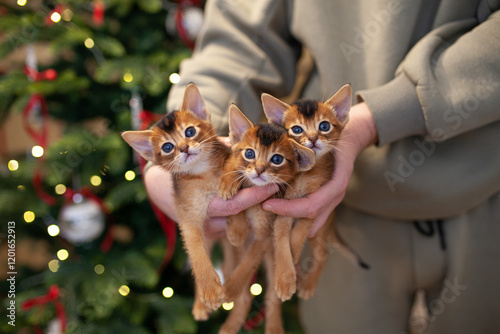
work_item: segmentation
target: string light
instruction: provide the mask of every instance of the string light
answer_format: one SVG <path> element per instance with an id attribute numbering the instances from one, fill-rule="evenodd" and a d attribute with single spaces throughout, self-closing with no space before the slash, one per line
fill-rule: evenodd
<path id="1" fill-rule="evenodd" d="M 18 161 L 14 160 L 10 160 L 8 163 L 8 169 L 11 171 L 15 171 L 19 168 L 19 164 Z"/>
<path id="2" fill-rule="evenodd" d="M 54 23 L 58 23 L 61 19 L 61 17 L 60 13 L 56 12 L 55 12 L 51 14 L 50 18 Z"/>
<path id="3" fill-rule="evenodd" d="M 133 81 L 133 77 L 131 73 L 125 73 L 123 77 L 123 80 L 128 83 L 132 82 Z"/>
<path id="4" fill-rule="evenodd" d="M 128 181 L 133 181 L 131 180 L 135 179 L 135 177 L 136 175 L 134 171 L 132 171 L 130 170 L 125 173 L 125 179 Z"/>
<path id="5" fill-rule="evenodd" d="M 49 270 L 55 273 L 56 272 L 58 271 L 60 264 L 59 266 L 59 261 L 54 259 L 55 260 L 51 260 L 48 264 Z"/>
<path id="6" fill-rule="evenodd" d="M 95 43 L 94 43 L 93 39 L 89 38 L 88 38 L 84 41 L 84 45 L 89 49 L 93 48 Z"/>
<path id="7" fill-rule="evenodd" d="M 262 292 L 262 286 L 260 284 L 256 283 L 255 283 L 250 287 L 250 291 L 252 295 L 257 296 L 261 294 Z"/>
<path id="8" fill-rule="evenodd" d="M 102 183 L 102 179 L 99 176 L 95 175 L 90 178 L 91 185 L 92 184 L 94 186 L 98 186 Z"/>
<path id="9" fill-rule="evenodd" d="M 72 19 L 73 13 L 70 9 L 66 8 L 62 13 L 62 18 L 63 20 L 68 22 L 69 21 Z"/>
<path id="10" fill-rule="evenodd" d="M 18 187 L 17 187 L 19 191 L 24 191 L 25 189 L 26 188 L 22 185 L 18 185 Z"/>
<path id="11" fill-rule="evenodd" d="M 19 6 L 25 6 L 27 2 L 26 0 L 18 0 L 17 3 Z"/>
<path id="12" fill-rule="evenodd" d="M 36 145 L 35 147 L 34 145 L 31 152 L 34 157 L 38 158 L 44 155 L 44 149 L 40 146 Z"/>
<path id="13" fill-rule="evenodd" d="M 69 256 L 69 252 L 65 249 L 60 249 L 56 254 L 59 259 L 59 260 L 63 261 L 67 259 Z"/>
<path id="14" fill-rule="evenodd" d="M 128 286 L 124 285 L 122 285 L 118 290 L 119 293 L 123 296 L 127 296 L 130 292 L 130 288 Z"/>
<path id="15" fill-rule="evenodd" d="M 163 289 L 162 294 L 165 298 L 171 298 L 173 296 L 174 292 L 174 291 L 171 287 L 167 287 Z"/>
<path id="16" fill-rule="evenodd" d="M 229 302 L 231 303 L 223 303 L 222 306 L 224 310 L 229 311 L 233 308 L 234 304 L 234 302 Z"/>
<path id="17" fill-rule="evenodd" d="M 57 225 L 53 224 L 47 227 L 48 234 L 53 237 L 59 235 L 60 231 L 59 227 Z"/>
<path id="18" fill-rule="evenodd" d="M 61 195 L 65 193 L 67 189 L 65 185 L 61 184 L 59 184 L 55 186 L 55 193 L 59 195 Z"/>
<path id="19" fill-rule="evenodd" d="M 104 273 L 105 269 L 105 268 L 102 264 L 98 264 L 94 267 L 94 272 L 95 270 L 96 274 L 100 275 Z"/>
<path id="20" fill-rule="evenodd" d="M 34 212 L 30 211 L 26 211 L 23 216 L 25 221 L 27 222 L 25 223 L 30 223 L 34 221 L 35 217 L 35 216 Z"/>
<path id="21" fill-rule="evenodd" d="M 180 82 L 180 75 L 177 73 L 173 73 L 169 76 L 169 80 L 172 84 L 176 84 Z"/>

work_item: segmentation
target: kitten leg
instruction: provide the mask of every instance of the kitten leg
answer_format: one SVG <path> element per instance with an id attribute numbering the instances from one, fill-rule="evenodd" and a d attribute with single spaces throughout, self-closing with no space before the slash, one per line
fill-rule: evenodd
<path id="1" fill-rule="evenodd" d="M 291 250 L 294 264 L 298 263 L 306 239 L 309 231 L 314 221 L 313 219 L 305 218 L 299 218 L 296 222 L 292 229 L 291 234 L 290 242 L 291 246 Z"/>
<path id="2" fill-rule="evenodd" d="M 227 217 L 227 231 L 226 229 L 227 238 L 232 245 L 237 247 L 244 241 L 249 231 L 249 226 L 247 221 L 245 212 L 243 211 L 235 215 Z"/>
<path id="3" fill-rule="evenodd" d="M 221 334 L 237 334 L 245 322 L 249 312 L 252 303 L 253 297 L 250 292 L 250 282 L 249 282 L 243 286 L 243 290 L 234 301 L 234 305 L 228 316 L 226 320 L 220 329 L 218 333 Z"/>
<path id="4" fill-rule="evenodd" d="M 227 301 L 233 301 L 241 292 L 246 283 L 250 281 L 253 275 L 257 269 L 267 249 L 271 246 L 272 242 L 271 238 L 272 230 L 270 227 L 270 222 L 274 221 L 274 215 L 261 209 L 259 205 L 257 205 L 246 210 L 247 217 L 254 228 L 255 238 L 251 244 L 247 249 L 245 256 L 225 283 L 223 288 Z"/>
<path id="5" fill-rule="evenodd" d="M 184 242 L 185 247 L 192 265 L 192 270 L 196 284 L 199 288 L 201 301 L 211 309 L 217 309 L 221 304 L 224 299 L 224 295 L 218 274 L 216 272 L 208 255 L 205 243 L 203 224 L 197 224 L 196 222 L 182 221 L 179 225 Z"/>
<path id="6" fill-rule="evenodd" d="M 201 292 L 199 287 L 196 283 L 196 280 L 195 283 L 195 291 L 194 302 L 193 306 L 192 311 L 193 316 L 196 321 L 207 321 L 212 310 L 203 303 L 201 299 Z M 215 243 L 214 239 L 209 241 L 207 241 L 207 245 L 208 253 L 212 253 L 211 252 Z"/>
<path id="7" fill-rule="evenodd" d="M 225 283 L 223 287 L 225 296 L 227 301 L 232 301 L 236 299 L 250 280 L 257 269 L 266 251 L 272 245 L 270 237 L 266 237 L 262 239 L 255 239 L 242 261 L 241 261 Z"/>
<path id="8" fill-rule="evenodd" d="M 312 263 L 306 274 L 300 280 L 298 288 L 298 296 L 303 299 L 309 299 L 314 293 L 320 276 L 322 272 L 327 259 L 329 255 L 328 236 L 330 229 L 330 224 L 326 223 L 317 233 L 314 237 L 309 239 L 310 248 L 311 248 Z"/>
<path id="9" fill-rule="evenodd" d="M 274 251 L 272 245 L 269 250 L 264 257 L 265 270 L 267 282 L 267 288 L 265 296 L 265 334 L 284 334 L 285 332 L 283 326 L 281 304 L 282 304 L 276 293 L 276 291 L 273 287 L 275 278 Z"/>
<path id="10" fill-rule="evenodd" d="M 275 289 L 278 297 L 283 301 L 290 299 L 296 290 L 296 273 L 290 247 L 290 234 L 294 219 L 293 217 L 278 216 L 274 223 L 274 241 L 275 263 Z"/>

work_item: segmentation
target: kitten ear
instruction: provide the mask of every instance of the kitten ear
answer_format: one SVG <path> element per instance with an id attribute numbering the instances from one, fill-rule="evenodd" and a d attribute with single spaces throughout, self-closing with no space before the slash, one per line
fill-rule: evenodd
<path id="1" fill-rule="evenodd" d="M 293 140 L 291 140 L 292 143 L 296 152 L 297 152 L 298 156 L 299 171 L 307 171 L 311 169 L 314 165 L 315 163 L 315 154 L 313 150 L 306 147 L 300 144 Z"/>
<path id="2" fill-rule="evenodd" d="M 236 144 L 236 143 L 241 141 L 243 134 L 250 128 L 254 126 L 254 125 L 243 113 L 236 105 L 232 104 L 229 110 L 229 131 L 230 129 L 229 135 L 232 145 Z"/>
<path id="3" fill-rule="evenodd" d="M 352 89 L 350 84 L 347 84 L 340 88 L 338 92 L 336 93 L 328 100 L 325 103 L 334 109 L 336 113 L 337 118 L 344 126 L 348 122 L 349 118 L 349 111 L 351 107 L 352 101 Z"/>
<path id="4" fill-rule="evenodd" d="M 270 123 L 275 123 L 279 125 L 283 126 L 283 116 L 286 110 L 290 108 L 290 106 L 284 102 L 278 99 L 267 93 L 263 93 L 261 96 L 262 105 L 267 118 Z"/>
<path id="5" fill-rule="evenodd" d="M 122 138 L 135 150 L 143 157 L 150 162 L 153 158 L 154 154 L 154 150 L 152 145 L 150 141 L 150 138 L 153 132 L 152 130 L 146 130 L 142 131 L 126 131 L 121 134 Z"/>
<path id="6" fill-rule="evenodd" d="M 195 114 L 199 118 L 205 121 L 210 121 L 210 114 L 206 108 L 205 103 L 198 89 L 195 84 L 191 83 L 186 87 L 184 94 L 181 110 L 188 110 Z"/>

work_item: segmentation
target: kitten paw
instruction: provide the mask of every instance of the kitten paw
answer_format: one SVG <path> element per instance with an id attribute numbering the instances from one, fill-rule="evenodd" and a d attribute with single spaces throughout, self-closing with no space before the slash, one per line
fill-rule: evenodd
<path id="1" fill-rule="evenodd" d="M 227 217 L 227 224 L 226 235 L 228 240 L 232 245 L 236 247 L 240 246 L 247 236 L 249 228 L 244 212 L 235 216 L 231 216 Z"/>
<path id="2" fill-rule="evenodd" d="M 231 178 L 226 177 L 221 177 L 218 182 L 217 188 L 218 190 L 217 195 L 221 198 L 225 200 L 227 200 L 233 198 L 236 194 L 238 190 L 238 188 L 234 186 L 234 185 L 238 184 Z"/>
<path id="3" fill-rule="evenodd" d="M 220 307 L 225 298 L 224 292 L 222 287 L 218 276 L 216 272 L 214 271 L 212 279 L 210 279 L 204 284 L 201 285 L 200 297 L 202 302 L 211 310 L 215 310 Z"/>
<path id="4" fill-rule="evenodd" d="M 195 302 L 192 309 L 192 314 L 195 320 L 198 321 L 204 321 L 208 320 L 211 309 L 210 309 L 204 304 L 199 300 L 195 300 Z"/>
<path id="5" fill-rule="evenodd" d="M 299 298 L 306 300 L 312 297 L 313 296 L 316 289 L 316 282 L 313 281 L 310 276 L 306 276 L 300 283 L 298 287 L 298 291 L 297 293 Z"/>
<path id="6" fill-rule="evenodd" d="M 296 274 L 295 270 L 290 270 L 285 272 L 280 273 L 276 273 L 275 291 L 278 297 L 283 301 L 289 300 L 293 295 L 296 291 Z"/>

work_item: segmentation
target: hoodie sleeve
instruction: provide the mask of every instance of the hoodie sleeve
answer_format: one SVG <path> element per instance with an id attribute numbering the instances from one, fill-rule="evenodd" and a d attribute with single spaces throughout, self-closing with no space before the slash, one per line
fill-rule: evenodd
<path id="1" fill-rule="evenodd" d="M 379 135 L 379 146 L 384 145 L 412 135 L 423 135 L 434 141 L 442 141 L 488 124 L 500 120 L 500 11 L 495 11 L 481 23 L 476 19 L 466 19 L 446 24 L 433 30 L 421 39 L 410 51 L 398 68 L 394 79 L 383 86 L 357 92 L 358 100 L 366 102 L 372 111 Z"/>
<path id="2" fill-rule="evenodd" d="M 295 76 L 295 65 L 300 55 L 300 45 L 290 36 L 287 19 L 288 8 L 284 1 L 268 0 L 245 1 L 223 0 L 215 0 L 206 2 L 205 11 L 205 20 L 192 57 L 183 61 L 180 68 L 180 82 L 171 88 L 167 104 L 167 111 L 180 107 L 185 86 L 192 81 L 197 85 L 212 116 L 212 121 L 219 131 L 227 134 L 227 114 L 230 103 L 236 103 L 253 122 L 259 121 L 262 114 L 260 93 L 265 91 L 278 96 L 286 95 L 293 87 Z"/>

